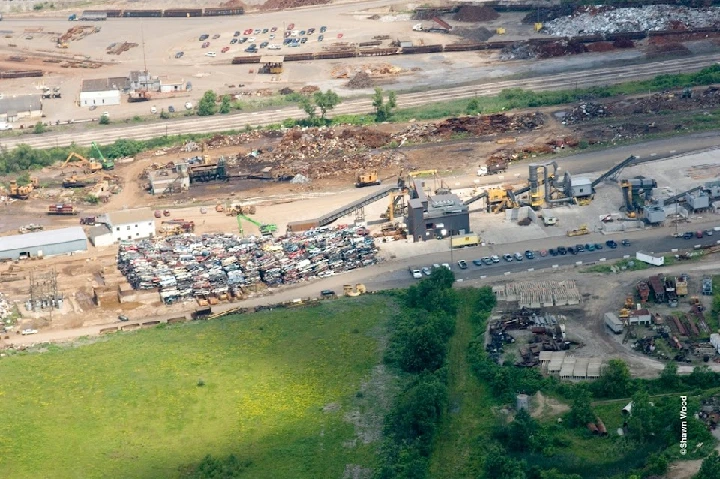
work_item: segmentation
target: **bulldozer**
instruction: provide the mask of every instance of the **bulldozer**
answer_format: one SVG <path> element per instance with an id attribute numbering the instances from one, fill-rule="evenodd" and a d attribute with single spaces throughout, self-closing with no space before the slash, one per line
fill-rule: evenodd
<path id="1" fill-rule="evenodd" d="M 369 172 L 361 172 L 357 175 L 355 185 L 356 188 L 360 188 L 369 186 L 373 185 L 377 185 L 382 184 L 378 178 L 378 174 L 377 170 L 372 170 Z"/>
<path id="2" fill-rule="evenodd" d="M 96 183 L 95 179 L 88 177 L 79 177 L 74 174 L 62 181 L 62 188 L 84 188 L 92 185 Z"/>
<path id="3" fill-rule="evenodd" d="M 590 234 L 590 230 L 586 224 L 582 224 L 579 228 L 567 231 L 567 236 L 578 236 Z"/>
<path id="4" fill-rule="evenodd" d="M 227 204 L 221 211 L 225 211 L 226 215 L 231 216 L 237 216 L 238 214 L 247 215 L 254 215 L 256 212 L 256 207 L 253 205 Z"/>
<path id="5" fill-rule="evenodd" d="M 20 186 L 15 179 L 10 182 L 10 192 L 9 196 L 16 199 L 27 200 L 30 194 L 38 185 L 38 179 L 35 177 L 31 177 L 29 184 Z"/>
<path id="6" fill-rule="evenodd" d="M 65 168 L 68 164 L 73 158 L 78 160 L 78 166 L 82 166 L 84 169 L 84 173 L 94 173 L 99 171 L 103 169 L 101 163 L 93 159 L 88 159 L 79 154 L 75 152 L 71 152 L 66 159 L 60 168 Z"/>

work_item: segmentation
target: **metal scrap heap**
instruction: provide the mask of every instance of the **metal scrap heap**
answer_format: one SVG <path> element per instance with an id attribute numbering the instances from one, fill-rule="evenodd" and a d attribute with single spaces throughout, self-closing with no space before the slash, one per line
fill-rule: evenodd
<path id="1" fill-rule="evenodd" d="M 678 6 L 662 5 L 649 5 L 639 8 L 586 7 L 577 11 L 575 15 L 558 18 L 545 23 L 542 32 L 552 35 L 561 36 L 571 36 L 628 32 L 658 31 L 665 30 L 679 30 L 714 27 L 720 24 L 720 8 L 715 7 L 698 9 Z"/>
<path id="2" fill-rule="evenodd" d="M 260 286 L 275 286 L 295 283 L 375 264 L 377 251 L 372 237 L 359 235 L 364 231 L 353 227 L 340 226 L 314 229 L 304 233 L 278 237 L 244 238 L 231 234 L 205 234 L 201 236 L 186 234 L 120 245 L 117 259 L 118 267 L 133 288 L 141 290 L 158 289 L 163 303 L 170 304 L 185 300 L 229 297 L 243 298 L 251 289 L 255 290 Z"/>

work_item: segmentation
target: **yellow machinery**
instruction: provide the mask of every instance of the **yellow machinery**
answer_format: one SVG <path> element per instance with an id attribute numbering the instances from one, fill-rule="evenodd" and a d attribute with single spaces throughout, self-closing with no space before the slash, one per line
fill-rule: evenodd
<path id="1" fill-rule="evenodd" d="M 344 294 L 345 296 L 354 297 L 359 296 L 366 293 L 366 288 L 364 284 L 356 283 L 354 289 L 352 284 L 346 284 L 343 286 Z"/>
<path id="2" fill-rule="evenodd" d="M 496 34 L 499 35 L 504 35 L 506 32 L 505 28 L 501 27 L 497 27 L 499 28 L 496 28 Z"/>
<path id="3" fill-rule="evenodd" d="M 626 308 L 622 308 L 619 313 L 618 318 L 622 319 L 626 319 L 629 318 L 631 310 Z"/>
<path id="4" fill-rule="evenodd" d="M 635 303 L 634 299 L 632 295 L 628 295 L 625 301 L 624 306 L 625 309 L 632 309 L 635 307 Z"/>
<path id="5" fill-rule="evenodd" d="M 85 172 L 95 173 L 96 172 L 102 170 L 102 164 L 92 159 L 89 160 L 75 152 L 71 152 L 66 159 L 60 168 L 65 168 L 68 164 L 70 160 L 74 158 L 77 159 L 82 166 L 85 167 Z"/>
<path id="6" fill-rule="evenodd" d="M 579 228 L 567 231 L 567 236 L 577 236 L 586 235 L 590 233 L 590 231 L 587 225 L 583 224 Z"/>
<path id="7" fill-rule="evenodd" d="M 543 27 L 543 23 L 537 22 L 535 23 L 534 24 L 534 29 L 536 32 L 540 31 Z"/>
<path id="8" fill-rule="evenodd" d="M 593 197 L 591 196 L 584 196 L 586 197 L 582 197 L 576 198 L 576 201 L 577 205 L 581 206 L 585 206 L 589 205 L 592 201 Z"/>
<path id="9" fill-rule="evenodd" d="M 510 186 L 501 188 L 492 188 L 488 190 L 488 208 L 495 213 L 499 213 L 505 210 L 520 207 L 514 195 Z"/>
<path id="10" fill-rule="evenodd" d="M 31 176 L 29 184 L 21 186 L 18 185 L 16 180 L 12 180 L 10 183 L 10 197 L 18 199 L 27 200 L 30 194 L 38 185 L 38 179 Z"/>
<path id="11" fill-rule="evenodd" d="M 438 174 L 438 170 L 434 169 L 432 170 L 421 170 L 409 172 L 408 175 L 409 176 L 413 178 L 420 176 L 428 176 L 433 177 Z"/>
<path id="12" fill-rule="evenodd" d="M 356 179 L 355 186 L 358 188 L 374 185 L 379 185 L 380 183 L 377 170 L 372 170 L 368 172 L 362 172 L 358 174 Z"/>
<path id="13" fill-rule="evenodd" d="M 405 212 L 405 191 L 391 191 L 389 194 L 389 203 L 388 207 L 385 212 L 380 215 L 381 218 L 386 219 L 392 223 L 396 217 L 402 217 Z"/>

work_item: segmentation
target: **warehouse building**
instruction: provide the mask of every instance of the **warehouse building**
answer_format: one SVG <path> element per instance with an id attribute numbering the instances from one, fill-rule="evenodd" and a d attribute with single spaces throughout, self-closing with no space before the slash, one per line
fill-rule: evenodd
<path id="1" fill-rule="evenodd" d="M 100 106 L 119 105 L 121 102 L 121 95 L 122 91 L 127 90 L 129 83 L 127 78 L 121 77 L 110 77 L 112 78 L 93 79 L 83 80 L 82 87 L 79 99 L 79 105 L 82 107 Z"/>
<path id="2" fill-rule="evenodd" d="M 408 234 L 412 237 L 414 242 L 423 241 L 436 238 L 443 238 L 454 235 L 463 235 L 470 232 L 469 219 L 469 207 L 463 203 L 457 195 L 451 193 L 448 189 L 438 190 L 435 196 L 430 197 L 423 190 L 423 180 L 415 180 L 410 192 L 410 198 L 408 212 Z"/>
<path id="3" fill-rule="evenodd" d="M 40 95 L 24 95 L 18 96 L 0 98 L 0 120 L 8 122 L 14 122 L 24 118 L 38 118 L 42 116 L 42 103 Z"/>
<path id="4" fill-rule="evenodd" d="M 133 209 L 124 210 L 108 213 L 101 217 L 99 221 L 107 225 L 113 236 L 115 242 L 126 240 L 134 240 L 154 237 L 156 233 L 155 219 L 152 211 L 148 208 Z"/>
<path id="5" fill-rule="evenodd" d="M 24 259 L 34 257 L 43 257 L 87 251 L 87 239 L 82 228 L 80 226 L 4 237 L 0 237 L 0 259 Z"/>

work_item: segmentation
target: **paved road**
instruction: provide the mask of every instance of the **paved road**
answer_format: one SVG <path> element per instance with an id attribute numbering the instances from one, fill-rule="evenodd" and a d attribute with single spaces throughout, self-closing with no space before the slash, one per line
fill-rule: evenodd
<path id="1" fill-rule="evenodd" d="M 475 86 L 465 86 L 398 95 L 398 107 L 404 108 L 453 99 L 496 95 L 504 89 L 520 88 L 538 91 L 578 88 L 610 84 L 632 80 L 650 78 L 662 73 L 672 73 L 696 71 L 720 61 L 720 53 L 683 59 L 676 59 L 637 65 L 623 66 L 543 76 L 537 78 L 488 82 Z M 281 123 L 285 118 L 301 119 L 306 115 L 295 106 L 282 109 L 208 117 L 199 117 L 128 126 L 108 127 L 101 130 L 95 128 L 85 131 L 75 131 L 34 135 L 11 136 L 0 140 L 0 147 L 13 148 L 22 143 L 38 148 L 48 148 L 56 146 L 66 146 L 73 142 L 81 146 L 89 146 L 92 141 L 107 144 L 119 139 L 148 139 L 168 134 L 197 133 L 243 129 L 248 125 L 257 126 Z M 370 98 L 345 101 L 334 110 L 332 114 L 362 114 L 371 112 L 372 108 Z"/>

